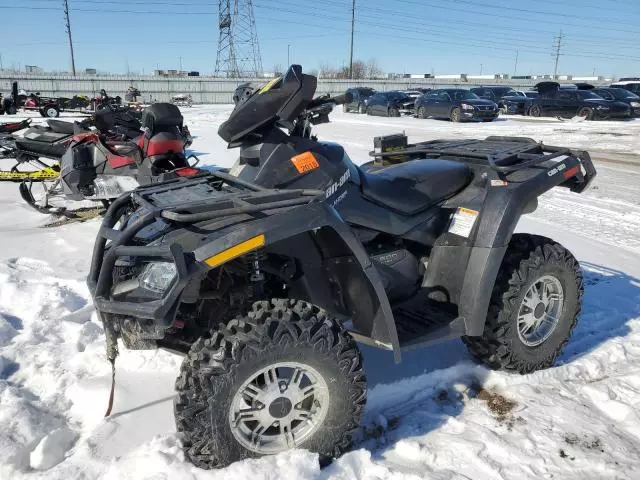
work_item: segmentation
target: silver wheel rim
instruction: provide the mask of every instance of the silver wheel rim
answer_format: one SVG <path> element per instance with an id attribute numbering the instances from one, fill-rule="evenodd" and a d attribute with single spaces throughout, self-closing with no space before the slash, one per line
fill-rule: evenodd
<path id="1" fill-rule="evenodd" d="M 57 112 L 56 111 L 55 109 L 51 108 L 50 108 L 46 110 L 46 113 L 48 117 L 55 117 Z"/>
<path id="2" fill-rule="evenodd" d="M 298 447 L 307 439 L 312 436 L 324 421 L 329 405 L 329 390 L 326 382 L 315 368 L 296 362 L 279 362 L 261 369 L 244 382 L 233 397 L 229 414 L 229 422 L 231 431 L 238 442 L 248 450 L 261 454 L 271 454 Z"/>
<path id="3" fill-rule="evenodd" d="M 555 276 L 545 275 L 536 280 L 527 291 L 522 301 L 518 312 L 517 323 L 519 339 L 527 346 L 534 347 L 543 343 L 553 332 L 556 328 L 563 312 L 563 291 L 561 283 Z"/>

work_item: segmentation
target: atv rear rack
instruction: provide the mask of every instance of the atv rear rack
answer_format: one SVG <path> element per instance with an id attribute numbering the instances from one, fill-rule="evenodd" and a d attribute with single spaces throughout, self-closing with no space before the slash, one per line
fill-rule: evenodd
<path id="1" fill-rule="evenodd" d="M 370 153 L 376 164 L 384 164 L 385 160 L 394 163 L 418 159 L 436 158 L 484 164 L 502 176 L 508 175 L 514 172 L 538 166 L 546 162 L 566 156 L 578 158 L 585 171 L 581 180 L 570 185 L 572 191 L 580 192 L 586 188 L 596 174 L 595 169 L 588 153 L 583 151 L 575 151 L 569 148 L 544 145 L 532 139 L 524 137 L 496 136 L 490 136 L 483 140 L 474 139 L 458 140 L 438 140 L 409 144 L 405 147 L 398 146 L 398 134 L 384 137 L 377 137 L 374 141 L 375 149 Z"/>

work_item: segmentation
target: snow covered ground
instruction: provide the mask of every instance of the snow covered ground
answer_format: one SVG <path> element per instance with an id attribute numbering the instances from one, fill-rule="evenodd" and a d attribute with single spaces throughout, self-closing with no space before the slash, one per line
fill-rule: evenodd
<path id="1" fill-rule="evenodd" d="M 410 140 L 497 135 L 529 136 L 546 143 L 586 149 L 594 153 L 599 174 L 592 190 L 579 196 L 559 189 L 544 196 L 537 211 L 523 219 L 517 229 L 549 236 L 566 245 L 582 263 L 586 280 L 585 303 L 580 322 L 557 367 L 525 376 L 492 372 L 471 362 L 459 340 L 405 355 L 401 365 L 394 365 L 389 353 L 363 347 L 370 389 L 365 420 L 356 449 L 320 472 L 314 455 L 302 450 L 238 464 L 216 472 L 199 470 L 184 461 L 172 420 L 173 383 L 181 359 L 166 352 L 122 352 L 118 362 L 114 415 L 103 420 L 110 382 L 110 368 L 104 357 L 103 335 L 84 282 L 98 221 L 43 229 L 47 219 L 20 202 L 15 184 L 0 184 L 0 479 L 309 479 L 540 479 L 640 479 L 640 122 L 591 122 L 509 119 L 487 124 L 454 125 L 447 122 L 406 118 L 388 119 L 335 112 L 332 123 L 317 127 L 319 137 L 342 143 L 356 162 L 366 161 L 374 136 L 406 130 Z M 235 156 L 216 135 L 217 126 L 230 112 L 229 106 L 197 106 L 183 111 L 195 138 L 193 148 L 206 164 L 229 165 Z"/>

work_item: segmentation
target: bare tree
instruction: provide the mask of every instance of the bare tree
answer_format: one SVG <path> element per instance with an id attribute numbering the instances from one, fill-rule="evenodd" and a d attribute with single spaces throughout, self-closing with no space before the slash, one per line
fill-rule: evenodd
<path id="1" fill-rule="evenodd" d="M 366 65 L 366 78 L 372 79 L 381 77 L 383 74 L 383 72 L 379 66 L 377 59 L 373 58 L 369 59 Z"/>

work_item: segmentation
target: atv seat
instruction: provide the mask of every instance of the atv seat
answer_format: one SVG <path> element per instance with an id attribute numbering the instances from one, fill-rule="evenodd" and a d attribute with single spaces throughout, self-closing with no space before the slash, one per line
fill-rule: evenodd
<path id="1" fill-rule="evenodd" d="M 472 177 L 471 171 L 467 165 L 455 161 L 434 159 L 410 161 L 403 163 L 378 168 L 370 164 L 361 168 L 361 179 L 363 198 L 405 215 L 412 215 L 420 212 L 452 196 L 464 188 L 470 181 Z"/>

